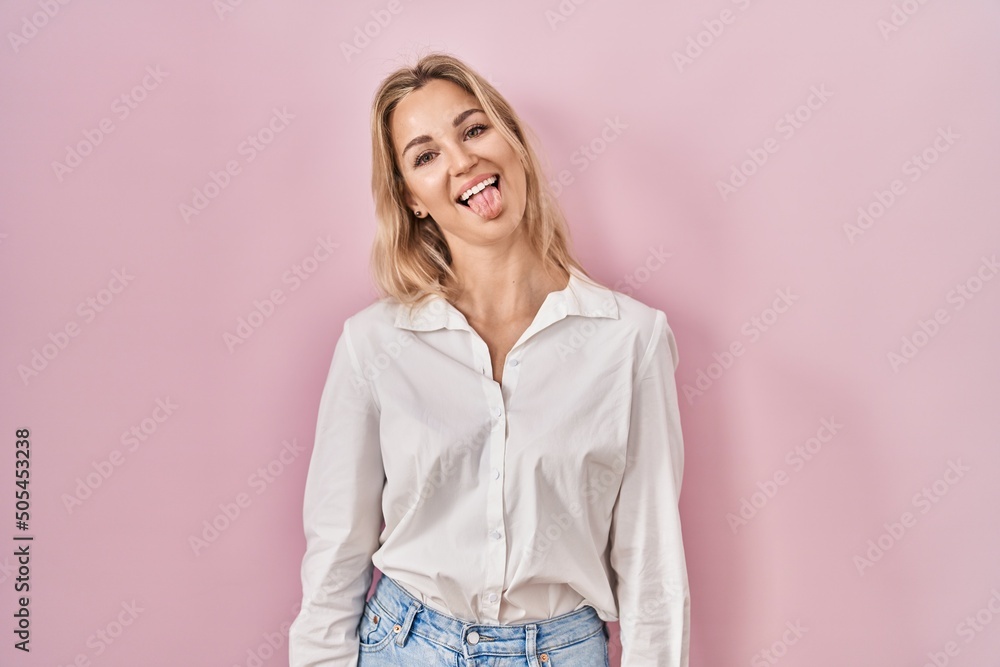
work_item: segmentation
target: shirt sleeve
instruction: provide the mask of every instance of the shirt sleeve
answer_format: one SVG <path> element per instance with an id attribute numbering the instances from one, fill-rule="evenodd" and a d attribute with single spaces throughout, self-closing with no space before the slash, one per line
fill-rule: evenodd
<path id="1" fill-rule="evenodd" d="M 674 371 L 680 361 L 674 336 L 663 311 L 657 310 L 652 336 L 639 366 L 634 384 L 625 467 L 622 484 L 612 512 L 610 561 L 616 577 L 615 590 L 618 604 L 623 667 L 688 667 L 690 599 L 679 509 L 683 470 L 683 444 Z"/>
<path id="2" fill-rule="evenodd" d="M 358 626 L 373 576 L 372 554 L 378 549 L 382 521 L 381 496 L 385 478 L 379 438 L 379 412 L 369 382 L 363 375 L 352 344 L 349 318 L 337 343 L 321 398 L 315 438 L 304 491 L 303 515 L 306 549 L 301 566 L 303 595 L 301 608 L 289 630 L 290 667 L 356 667 L 359 653 Z"/>

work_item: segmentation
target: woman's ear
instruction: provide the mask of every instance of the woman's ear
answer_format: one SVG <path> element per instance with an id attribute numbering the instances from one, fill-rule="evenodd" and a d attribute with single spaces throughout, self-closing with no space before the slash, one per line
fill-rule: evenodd
<path id="1" fill-rule="evenodd" d="M 403 197 L 406 207 L 412 212 L 416 213 L 416 211 L 423 211 L 424 209 L 420 203 L 410 192 L 408 188 L 404 185 L 403 188 Z"/>

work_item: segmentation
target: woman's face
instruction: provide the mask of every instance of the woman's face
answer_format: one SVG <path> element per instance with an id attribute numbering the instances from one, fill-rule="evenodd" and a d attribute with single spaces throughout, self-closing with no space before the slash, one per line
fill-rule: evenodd
<path id="1" fill-rule="evenodd" d="M 439 224 L 451 246 L 456 238 L 471 244 L 487 244 L 508 235 L 516 229 L 523 217 L 526 204 L 526 181 L 525 172 L 514 150 L 494 127 L 474 96 L 450 81 L 435 79 L 409 94 L 399 102 L 389 118 L 396 159 L 404 178 L 407 206 L 429 214 Z M 493 175 L 499 180 L 468 199 L 468 205 L 461 202 L 465 193 Z"/>

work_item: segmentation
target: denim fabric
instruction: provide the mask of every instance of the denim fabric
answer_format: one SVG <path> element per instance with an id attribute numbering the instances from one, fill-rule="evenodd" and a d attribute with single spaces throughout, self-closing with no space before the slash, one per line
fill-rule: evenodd
<path id="1" fill-rule="evenodd" d="M 383 573 L 372 596 L 366 603 L 359 625 L 360 651 L 357 667 L 608 667 L 608 629 L 592 606 L 542 621 L 500 626 L 467 622 L 439 612 L 424 605 L 389 577 Z"/>

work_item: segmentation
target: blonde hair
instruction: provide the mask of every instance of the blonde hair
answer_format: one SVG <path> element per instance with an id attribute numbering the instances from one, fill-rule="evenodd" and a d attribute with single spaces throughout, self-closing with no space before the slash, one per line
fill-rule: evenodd
<path id="1" fill-rule="evenodd" d="M 376 210 L 377 228 L 372 248 L 371 271 L 374 282 L 382 297 L 389 296 L 412 307 L 437 293 L 452 302 L 458 294 L 457 277 L 452 270 L 450 249 L 437 223 L 429 217 L 417 218 L 406 204 L 403 177 L 394 153 L 389 119 L 397 104 L 411 92 L 436 79 L 453 82 L 475 97 L 495 128 L 517 153 L 526 175 L 526 205 L 523 223 L 531 246 L 541 259 L 546 272 L 559 267 L 569 273 L 572 267 L 589 280 L 594 281 L 573 256 L 564 217 L 551 193 L 537 156 L 525 133 L 526 128 L 503 96 L 487 81 L 463 62 L 448 54 L 436 52 L 420 57 L 417 64 L 396 69 L 382 81 L 374 97 L 371 113 L 372 165 L 372 193 Z"/>

